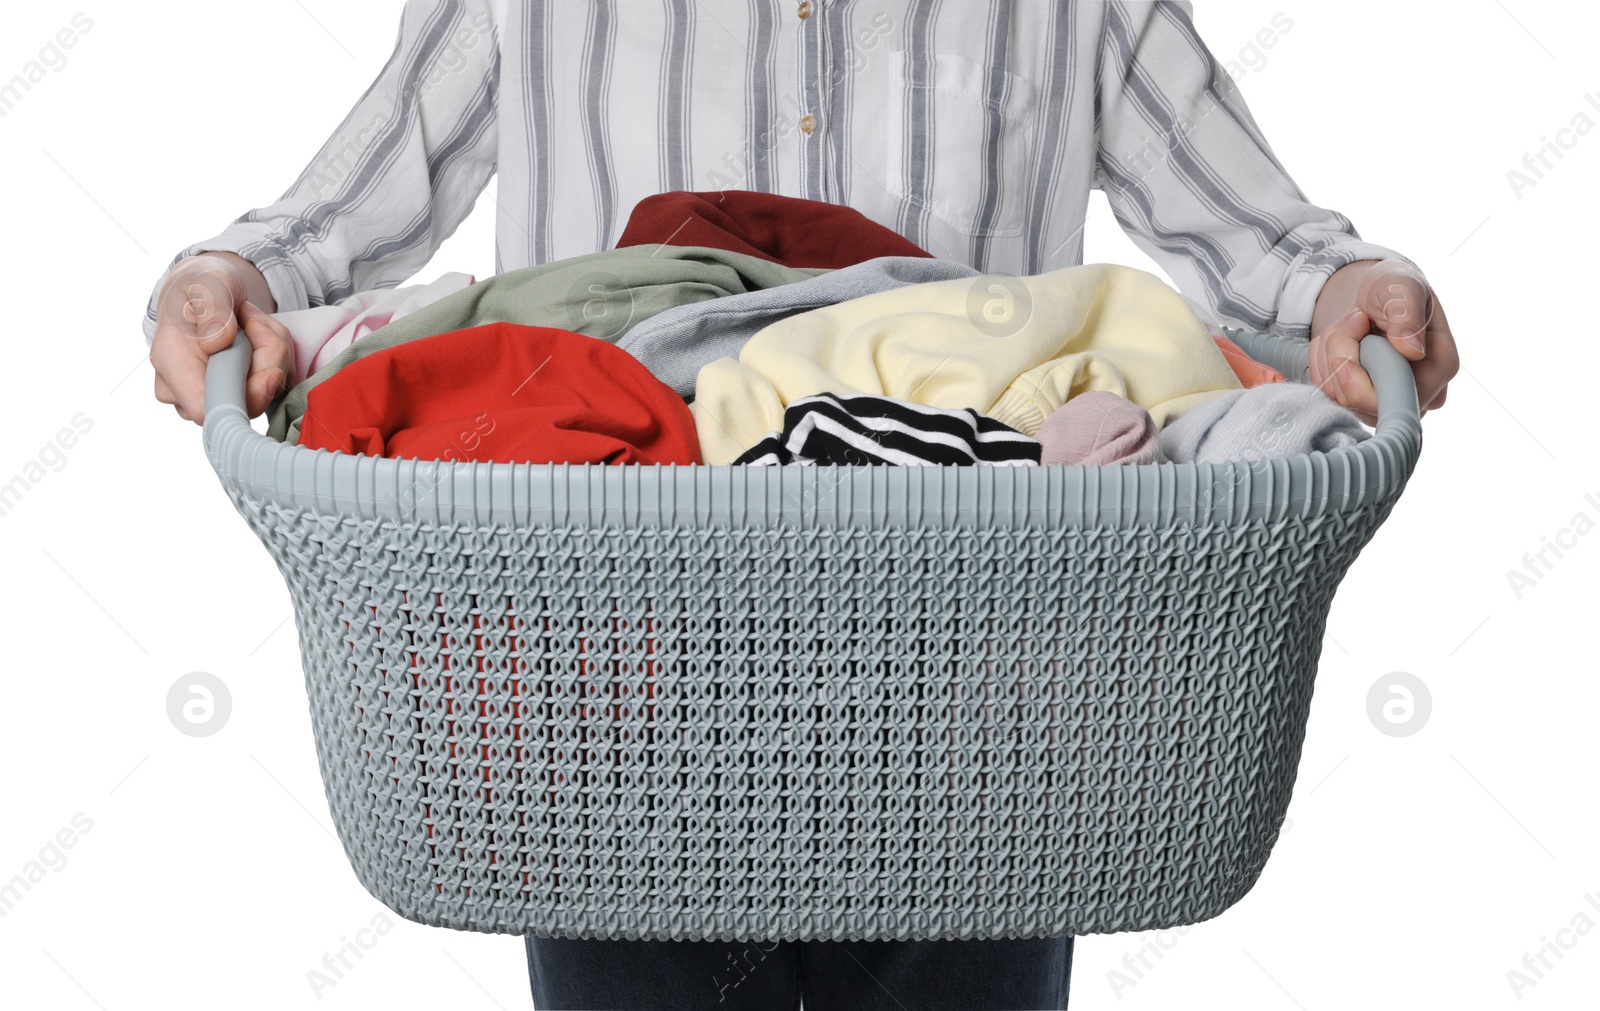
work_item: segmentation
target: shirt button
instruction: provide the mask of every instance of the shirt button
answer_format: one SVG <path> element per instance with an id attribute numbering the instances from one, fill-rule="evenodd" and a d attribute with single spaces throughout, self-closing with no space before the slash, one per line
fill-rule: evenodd
<path id="1" fill-rule="evenodd" d="M 817 125 L 817 119 L 812 115 L 808 114 L 800 119 L 799 124 L 800 129 L 807 135 L 813 133 Z"/>
<path id="2" fill-rule="evenodd" d="M 799 18 L 803 20 L 809 18 L 813 11 L 813 4 L 808 0 L 804 2 L 800 3 L 797 11 Z"/>

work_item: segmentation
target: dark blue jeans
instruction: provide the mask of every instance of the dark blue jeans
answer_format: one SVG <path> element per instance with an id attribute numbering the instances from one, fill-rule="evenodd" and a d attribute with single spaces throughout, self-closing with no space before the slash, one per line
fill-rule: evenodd
<path id="1" fill-rule="evenodd" d="M 525 938 L 534 1003 L 538 1011 L 610 1011 L 718 1009 L 724 1011 L 797 1011 L 803 995 L 805 1011 L 1054 1011 L 1067 1008 L 1073 944 L 1071 937 L 1015 940 L 873 942 L 683 942 L 545 939 Z"/>

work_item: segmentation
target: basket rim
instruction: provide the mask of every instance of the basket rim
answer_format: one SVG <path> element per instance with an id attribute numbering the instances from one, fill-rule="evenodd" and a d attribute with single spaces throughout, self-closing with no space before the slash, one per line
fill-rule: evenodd
<path id="1" fill-rule="evenodd" d="M 1354 446 L 1259 461 L 1017 467 L 749 467 L 729 465 L 631 465 L 495 463 L 374 458 L 280 443 L 253 429 L 242 404 L 250 347 L 239 339 L 207 361 L 204 443 L 209 460 L 228 492 L 329 516 L 403 523 L 470 523 L 478 525 L 762 526 L 809 527 L 1107 526 L 1124 529 L 1174 525 L 1287 520 L 1362 508 L 1398 494 L 1420 455 L 1421 429 L 1417 395 L 1409 363 L 1381 334 L 1361 341 L 1361 363 L 1372 378 L 1380 406 L 1374 436 Z M 1224 333 L 1255 359 L 1282 371 L 1290 381 L 1307 382 L 1308 341 L 1223 327 Z"/>

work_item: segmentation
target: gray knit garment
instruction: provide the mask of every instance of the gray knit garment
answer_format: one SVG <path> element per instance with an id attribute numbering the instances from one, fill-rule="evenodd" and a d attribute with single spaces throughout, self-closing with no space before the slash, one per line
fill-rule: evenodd
<path id="1" fill-rule="evenodd" d="M 1272 383 L 1230 392 L 1183 414 L 1160 431 L 1158 441 L 1163 455 L 1173 463 L 1271 459 L 1350 446 L 1370 437 L 1355 415 L 1312 386 L 1295 383 Z"/>
<path id="2" fill-rule="evenodd" d="M 907 285 L 979 275 L 972 267 L 952 261 L 915 257 L 880 257 L 801 281 L 767 289 L 702 301 L 671 308 L 635 325 L 616 343 L 687 400 L 693 396 L 696 377 L 703 366 L 722 357 L 735 357 L 754 334 L 773 323 L 802 312 Z"/>

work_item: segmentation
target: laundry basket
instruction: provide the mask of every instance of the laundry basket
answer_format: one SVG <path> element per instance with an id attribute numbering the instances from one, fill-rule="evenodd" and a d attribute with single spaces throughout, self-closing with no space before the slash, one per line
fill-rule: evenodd
<path id="1" fill-rule="evenodd" d="M 1354 448 L 1251 463 L 1039 468 L 616 466 L 449 463 L 350 456 L 278 443 L 253 431 L 241 407 L 249 350 L 242 340 L 209 360 L 204 445 L 228 495 L 273 557 L 290 589 L 326 800 L 361 884 L 402 917 L 454 929 L 570 937 L 767 940 L 1008 938 L 1163 928 L 1212 918 L 1250 890 L 1275 843 L 1296 774 L 1327 612 L 1338 581 L 1394 505 L 1421 449 L 1417 399 L 1408 363 L 1379 336 L 1360 346 L 1381 404 L 1376 435 Z M 1252 356 L 1304 380 L 1306 343 L 1229 331 Z"/>

